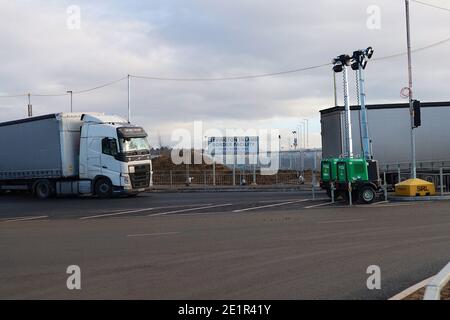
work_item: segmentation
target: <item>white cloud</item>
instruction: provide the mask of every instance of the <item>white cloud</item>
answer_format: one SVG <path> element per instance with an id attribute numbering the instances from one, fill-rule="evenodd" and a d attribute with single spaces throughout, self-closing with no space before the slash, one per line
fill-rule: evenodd
<path id="1" fill-rule="evenodd" d="M 177 77 L 213 77 L 270 72 L 329 62 L 333 56 L 371 45 L 375 48 L 375 57 L 405 51 L 404 1 L 381 0 L 377 1 L 272 1 L 250 0 L 237 2 L 221 0 L 129 2 L 110 1 L 106 2 L 78 1 L 81 9 L 81 30 L 69 30 L 66 26 L 66 8 L 73 3 L 54 1 L 14 1 L 0 0 L 0 94 L 34 92 L 50 93 L 84 89 L 131 74 Z M 318 109 L 332 105 L 333 99 L 332 75 L 329 67 L 297 74 L 252 80 L 214 82 L 162 82 L 136 79 L 132 80 L 132 110 L 135 121 L 145 126 L 154 136 L 159 131 L 166 141 L 174 127 L 187 127 L 195 120 L 203 120 L 210 126 L 258 126 L 262 124 L 282 127 L 294 126 L 302 118 L 310 116 L 315 145 L 320 145 Z M 448 44 L 415 54 L 413 58 L 415 94 L 424 101 L 449 100 L 447 84 L 450 80 L 448 55 L 450 48 Z M 400 102 L 399 91 L 407 82 L 405 57 L 369 63 L 366 74 L 368 103 Z M 447 24 L 450 13 L 412 3 L 413 46 L 418 47 L 450 37 Z M 91 93 L 74 96 L 74 110 L 101 111 L 125 115 L 127 100 L 126 81 Z M 34 111 L 39 114 L 69 110 L 69 97 L 50 98 L 33 96 Z M 26 113 L 26 98 L 0 99 L 1 116 L 0 121 L 23 117 Z M 382 22 L 380 31 L 366 29 L 366 7 L 373 4 L 380 5 Z M 445 7 L 445 0 L 431 2 Z"/>

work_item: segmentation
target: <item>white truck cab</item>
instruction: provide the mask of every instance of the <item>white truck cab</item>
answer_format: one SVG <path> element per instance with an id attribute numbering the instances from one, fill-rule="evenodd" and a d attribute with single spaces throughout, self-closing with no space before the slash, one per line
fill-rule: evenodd
<path id="1" fill-rule="evenodd" d="M 116 116 L 94 115 L 84 114 L 81 119 L 83 123 L 81 130 L 79 164 L 79 178 L 93 181 L 93 190 L 99 197 L 107 197 L 114 193 L 135 193 L 144 191 L 150 186 L 152 170 L 150 156 L 150 147 L 147 141 L 147 135 L 143 128 L 131 125 L 121 118 Z"/>

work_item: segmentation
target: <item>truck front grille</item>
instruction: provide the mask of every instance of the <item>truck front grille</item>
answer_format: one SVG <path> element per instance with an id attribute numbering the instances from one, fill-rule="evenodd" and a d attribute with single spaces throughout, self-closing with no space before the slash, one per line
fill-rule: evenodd
<path id="1" fill-rule="evenodd" d="M 147 165 L 136 165 L 134 166 L 135 170 L 135 173 L 130 173 L 130 178 L 132 186 L 132 188 L 136 189 L 139 188 L 145 188 L 149 187 L 150 181 L 150 165 L 146 164 Z"/>

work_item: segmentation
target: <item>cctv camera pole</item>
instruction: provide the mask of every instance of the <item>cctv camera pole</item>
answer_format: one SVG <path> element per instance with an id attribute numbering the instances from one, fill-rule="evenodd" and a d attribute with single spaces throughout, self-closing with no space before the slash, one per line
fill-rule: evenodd
<path id="1" fill-rule="evenodd" d="M 411 50 L 410 26 L 409 5 L 409 0 L 405 0 L 406 21 L 407 39 L 408 66 L 408 74 L 409 84 L 408 88 L 409 96 L 410 122 L 411 120 L 411 178 L 415 179 L 417 177 L 416 172 L 416 154 L 414 126 L 414 112 L 413 101 L 412 78 L 412 73 Z"/>
<path id="2" fill-rule="evenodd" d="M 344 96 L 344 100 L 345 110 L 344 114 L 345 136 L 345 142 L 346 150 L 345 148 L 346 156 L 350 158 L 353 157 L 352 135 L 351 128 L 351 112 L 349 104 L 349 95 L 348 78 L 348 74 L 347 65 L 343 63 L 343 74 Z"/>

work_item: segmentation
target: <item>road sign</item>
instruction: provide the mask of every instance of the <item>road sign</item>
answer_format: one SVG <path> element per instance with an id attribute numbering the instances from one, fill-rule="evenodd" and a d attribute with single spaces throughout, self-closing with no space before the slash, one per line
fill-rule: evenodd
<path id="1" fill-rule="evenodd" d="M 254 136 L 247 136 L 243 137 L 208 137 L 208 153 L 213 154 L 232 155 L 234 154 L 239 155 L 243 155 L 258 154 L 259 146 L 259 138 Z"/>

